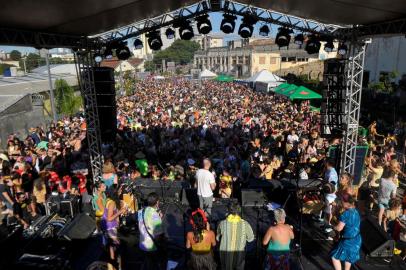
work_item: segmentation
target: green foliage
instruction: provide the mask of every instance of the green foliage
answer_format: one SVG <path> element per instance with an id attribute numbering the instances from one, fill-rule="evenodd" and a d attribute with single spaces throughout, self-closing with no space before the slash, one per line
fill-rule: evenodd
<path id="1" fill-rule="evenodd" d="M 12 50 L 10 53 L 10 59 L 14 61 L 18 61 L 20 60 L 22 55 L 20 54 L 22 53 L 17 50 Z"/>
<path id="2" fill-rule="evenodd" d="M 384 92 L 391 93 L 395 91 L 397 86 L 394 82 L 394 78 L 395 79 L 399 76 L 399 72 L 395 70 L 385 74 L 383 73 L 380 75 L 379 82 L 375 83 L 370 83 L 368 86 L 369 89 L 380 92 Z"/>
<path id="3" fill-rule="evenodd" d="M 132 95 L 134 92 L 134 88 L 137 82 L 137 80 L 132 76 L 130 72 L 125 72 L 123 76 L 123 88 L 125 92 L 125 95 L 128 96 Z"/>
<path id="4" fill-rule="evenodd" d="M 175 40 L 171 45 L 171 46 L 164 50 L 157 52 L 154 56 L 153 62 L 156 64 L 162 64 L 162 60 L 165 60 L 167 62 L 174 62 L 182 65 L 190 63 L 192 60 L 195 52 L 200 49 L 200 45 L 194 41 L 180 40 Z"/>
<path id="5" fill-rule="evenodd" d="M 74 88 L 68 85 L 68 83 L 63 79 L 57 79 L 55 82 L 55 93 L 56 109 L 58 114 L 63 115 L 71 115 L 75 114 L 79 110 L 82 105 L 82 100 L 81 96 L 75 96 L 74 92 Z"/>
<path id="6" fill-rule="evenodd" d="M 145 71 L 147 71 L 151 72 L 155 71 L 155 67 L 156 67 L 153 61 L 145 61 L 144 64 Z"/>
<path id="7" fill-rule="evenodd" d="M 40 57 L 40 55 L 33 53 L 29 53 L 25 59 L 25 63 L 27 71 L 28 72 L 42 65 L 45 65 L 45 59 Z M 24 68 L 24 60 L 22 59 L 20 59 L 20 67 L 23 68 Z"/>

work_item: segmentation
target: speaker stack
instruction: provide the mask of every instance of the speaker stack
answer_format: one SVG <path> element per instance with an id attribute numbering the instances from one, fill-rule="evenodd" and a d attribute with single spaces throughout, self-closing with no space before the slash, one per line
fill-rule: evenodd
<path id="1" fill-rule="evenodd" d="M 114 142 L 117 130 L 117 120 L 116 95 L 114 75 L 114 69 L 106 67 L 93 67 L 94 77 L 94 82 L 96 91 L 96 95 L 97 105 L 100 127 L 101 134 L 101 138 L 103 142 Z"/>

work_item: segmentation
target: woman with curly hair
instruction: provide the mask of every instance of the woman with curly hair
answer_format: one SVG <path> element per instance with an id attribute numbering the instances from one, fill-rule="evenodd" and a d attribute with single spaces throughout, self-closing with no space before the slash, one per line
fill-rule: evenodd
<path id="1" fill-rule="evenodd" d="M 191 250 L 191 254 L 189 264 L 189 269 L 200 270 L 212 270 L 216 269 L 216 264 L 214 260 L 213 255 L 212 249 L 216 244 L 215 236 L 214 232 L 210 230 L 207 219 L 203 210 L 197 209 L 194 213 L 193 211 L 190 221 L 193 231 L 187 233 L 186 248 Z"/>

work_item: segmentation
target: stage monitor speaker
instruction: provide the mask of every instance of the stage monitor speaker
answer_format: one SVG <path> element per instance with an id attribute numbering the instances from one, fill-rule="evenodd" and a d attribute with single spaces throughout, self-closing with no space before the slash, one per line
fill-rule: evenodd
<path id="1" fill-rule="evenodd" d="M 395 241 L 389 237 L 385 231 L 378 225 L 377 221 L 369 217 L 367 217 L 361 221 L 361 229 L 362 243 L 367 255 L 370 257 L 379 258 L 387 258 L 392 257 L 395 245 Z"/>
<path id="2" fill-rule="evenodd" d="M 242 207 L 252 206 L 253 207 L 261 207 L 266 204 L 266 197 L 262 189 L 242 189 L 241 194 Z"/>
<path id="3" fill-rule="evenodd" d="M 98 111 L 100 127 L 101 134 L 101 138 L 103 142 L 111 142 L 115 140 L 117 129 L 117 122 L 116 95 L 114 75 L 114 69 L 105 67 L 93 67 L 94 75 L 94 80 L 96 92 L 96 96 Z"/>
<path id="4" fill-rule="evenodd" d="M 68 224 L 59 232 L 59 236 L 64 238 L 70 241 L 71 240 L 83 240 L 89 238 L 96 228 L 96 224 L 94 219 L 93 219 L 89 216 L 83 213 L 79 214 Z"/>

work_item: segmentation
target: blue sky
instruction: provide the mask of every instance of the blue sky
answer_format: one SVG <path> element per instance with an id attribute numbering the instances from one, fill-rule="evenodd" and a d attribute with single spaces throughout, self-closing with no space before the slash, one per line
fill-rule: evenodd
<path id="1" fill-rule="evenodd" d="M 212 33 L 222 33 L 220 30 L 220 24 L 222 20 L 223 16 L 222 17 L 223 13 L 217 12 L 213 12 L 215 13 L 210 13 L 210 19 L 212 23 L 213 30 Z M 22 52 L 35 52 L 35 49 L 31 47 L 6 46 L 0 46 L 0 50 L 5 50 L 3 51 L 9 52 L 14 49 L 18 50 Z M 239 24 L 240 26 L 241 18 L 237 19 L 236 27 L 234 33 L 235 34 L 230 34 L 225 36 L 225 40 L 228 40 L 238 38 L 238 33 L 237 35 Z M 258 36 L 258 29 L 264 24 L 262 23 L 258 23 L 255 25 L 254 32 L 254 36 Z M 271 28 L 271 36 L 275 36 L 276 30 L 277 32 L 277 27 L 273 26 Z"/>

